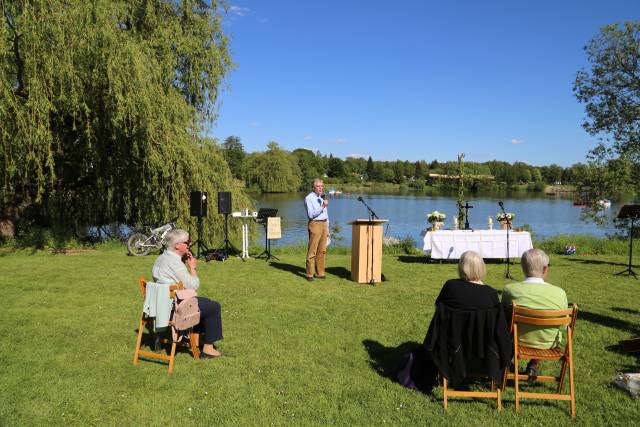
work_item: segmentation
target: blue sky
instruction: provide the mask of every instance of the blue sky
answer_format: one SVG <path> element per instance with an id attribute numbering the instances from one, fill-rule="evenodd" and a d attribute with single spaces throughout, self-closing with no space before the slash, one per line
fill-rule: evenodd
<path id="1" fill-rule="evenodd" d="M 603 25 L 639 19 L 639 0 L 431 1 L 328 0 L 316 1 L 298 0 L 242 1 L 232 2 L 223 27 L 231 39 L 230 49 L 237 68 L 231 72 L 221 95 L 218 120 L 209 127 L 208 134 L 222 141 L 231 134 L 240 137 L 246 151 L 264 151 L 269 141 L 276 141 L 286 149 L 307 148 L 343 158 L 354 155 L 382 160 L 455 160 L 457 153 L 464 152 L 468 161 L 506 160 L 539 165 L 555 163 L 565 166 L 581 161 L 597 141 L 581 128 L 585 108 L 573 97 L 572 88 L 577 70 L 588 65 L 583 48 Z"/>

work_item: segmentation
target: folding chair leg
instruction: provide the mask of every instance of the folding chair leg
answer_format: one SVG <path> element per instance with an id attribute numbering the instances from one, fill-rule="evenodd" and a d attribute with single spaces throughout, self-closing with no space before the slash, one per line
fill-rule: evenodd
<path id="1" fill-rule="evenodd" d="M 192 331 L 189 334 L 190 346 L 192 354 L 192 355 L 195 359 L 199 359 L 200 357 L 200 351 L 198 347 L 198 340 L 197 338 L 198 334 Z"/>
<path id="2" fill-rule="evenodd" d="M 572 349 L 572 334 L 571 330 L 568 330 L 568 338 L 569 362 L 568 360 L 569 368 L 570 395 L 570 402 L 571 416 L 574 420 L 575 416 L 575 404 L 574 381 L 574 367 L 572 355 L 573 354 Z"/>
<path id="3" fill-rule="evenodd" d="M 167 373 L 171 374 L 173 371 L 174 359 L 175 357 L 176 343 L 174 340 L 172 343 L 170 355 L 169 360 L 169 372 Z"/>
<path id="4" fill-rule="evenodd" d="M 144 318 L 141 318 L 138 333 L 136 344 L 133 361 L 133 365 L 138 365 L 139 353 L 141 346 L 142 337 L 145 325 Z"/>
<path id="5" fill-rule="evenodd" d="M 520 408 L 519 401 L 520 396 L 519 395 L 519 361 L 517 355 L 517 347 L 516 350 L 514 357 L 514 390 L 515 408 L 518 412 Z"/>
<path id="6" fill-rule="evenodd" d="M 562 362 L 561 369 L 558 381 L 558 385 L 557 392 L 559 395 L 562 391 L 563 386 L 566 375 L 566 371 L 568 363 L 568 358 L 566 355 Z"/>
<path id="7" fill-rule="evenodd" d="M 444 410 L 446 411 L 448 408 L 448 383 L 447 379 L 443 377 L 443 391 L 444 389 L 443 400 Z"/>

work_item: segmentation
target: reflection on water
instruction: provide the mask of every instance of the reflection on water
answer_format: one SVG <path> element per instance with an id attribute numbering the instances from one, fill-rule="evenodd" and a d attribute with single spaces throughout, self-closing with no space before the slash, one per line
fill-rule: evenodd
<path id="1" fill-rule="evenodd" d="M 339 244 L 343 246 L 351 246 L 351 232 L 350 221 L 367 218 L 367 208 L 356 199 L 361 195 L 380 218 L 390 220 L 385 229 L 385 235 L 401 238 L 409 236 L 421 247 L 421 231 L 429 225 L 426 219 L 428 213 L 437 210 L 446 214 L 445 228 L 452 228 L 452 219 L 457 213 L 455 193 L 434 192 L 430 193 L 407 192 L 379 193 L 351 193 L 329 198 L 329 213 L 331 224 L 339 224 L 341 228 Z M 612 231 L 612 228 L 600 228 L 591 223 L 586 223 L 580 220 L 580 208 L 574 207 L 571 199 L 551 197 L 540 193 L 516 192 L 512 193 L 478 192 L 472 196 L 468 194 L 468 203 L 474 207 L 468 211 L 470 227 L 476 229 L 487 229 L 488 217 L 492 217 L 495 228 L 500 227 L 494 217 L 500 210 L 498 202 L 502 200 L 506 211 L 515 213 L 514 227 L 519 227 L 527 223 L 537 237 L 544 237 L 560 234 L 590 234 L 600 236 Z M 286 194 L 266 194 L 254 195 L 256 208 L 265 207 L 277 208 L 282 221 L 283 239 L 274 241 L 274 245 L 288 245 L 307 242 L 307 221 L 303 201 L 305 193 L 288 193 Z M 615 203 L 606 215 L 614 216 L 620 205 Z M 260 239 L 265 239 L 260 226 Z"/>

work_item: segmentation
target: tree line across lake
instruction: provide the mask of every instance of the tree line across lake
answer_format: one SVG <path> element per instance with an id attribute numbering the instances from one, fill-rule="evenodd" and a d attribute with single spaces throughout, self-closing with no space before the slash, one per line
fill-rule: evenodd
<path id="1" fill-rule="evenodd" d="M 270 142 L 265 151 L 246 153 L 239 137 L 230 135 L 221 145 L 222 151 L 232 173 L 236 179 L 243 181 L 248 188 L 264 192 L 294 192 L 308 189 L 313 179 L 320 177 L 332 184 L 390 183 L 404 185 L 417 189 L 422 189 L 426 186 L 457 187 L 460 175 L 458 161 L 416 160 L 377 161 L 371 158 L 351 157 L 344 159 L 301 148 L 289 152 L 274 142 Z M 534 166 L 521 162 L 510 163 L 498 160 L 484 162 L 465 162 L 463 175 L 465 188 L 473 190 L 522 187 L 534 191 L 543 191 L 547 185 L 578 185 L 594 171 L 588 164 L 578 163 L 566 168 L 555 164 L 544 166 Z"/>

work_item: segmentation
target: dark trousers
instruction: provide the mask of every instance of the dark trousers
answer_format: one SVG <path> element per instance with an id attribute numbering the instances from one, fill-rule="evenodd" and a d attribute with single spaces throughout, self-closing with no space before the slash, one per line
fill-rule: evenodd
<path id="1" fill-rule="evenodd" d="M 223 338 L 221 316 L 221 305 L 216 301 L 201 297 L 197 297 L 200 314 L 200 322 L 194 329 L 195 331 L 204 333 L 204 344 L 211 344 Z"/>

